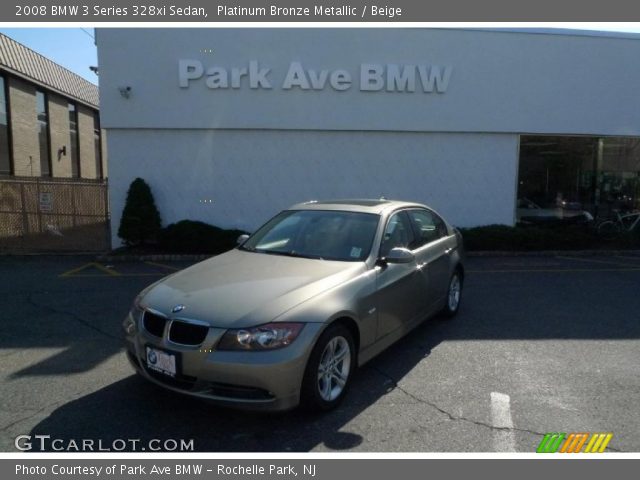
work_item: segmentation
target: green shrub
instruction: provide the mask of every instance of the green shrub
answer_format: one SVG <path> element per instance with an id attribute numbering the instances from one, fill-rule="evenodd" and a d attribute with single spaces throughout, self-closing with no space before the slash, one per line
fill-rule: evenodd
<path id="1" fill-rule="evenodd" d="M 142 245 L 150 242 L 153 243 L 157 241 L 161 228 L 161 219 L 150 188 L 148 184 L 141 178 L 136 178 L 131 184 L 127 193 L 126 201 L 117 235 L 129 246 Z"/>
<path id="2" fill-rule="evenodd" d="M 465 246 L 468 251 L 528 251 L 561 250 L 610 249 L 640 248 L 640 236 L 636 233 L 623 234 L 614 239 L 606 240 L 598 236 L 592 228 L 586 225 L 544 226 L 521 226 L 511 227 L 503 225 L 489 225 L 480 227 L 460 229 L 463 237 Z"/>
<path id="3" fill-rule="evenodd" d="M 237 238 L 246 232 L 235 229 L 226 230 L 200 221 L 183 220 L 176 223 L 171 224 L 162 230 L 160 238 L 160 247 L 165 251 L 175 253 L 219 254 L 229 250 L 236 246 Z"/>

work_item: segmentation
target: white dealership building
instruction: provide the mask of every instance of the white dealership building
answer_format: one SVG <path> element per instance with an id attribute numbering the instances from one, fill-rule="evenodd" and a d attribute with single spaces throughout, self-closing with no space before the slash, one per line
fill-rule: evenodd
<path id="1" fill-rule="evenodd" d="M 622 204 L 636 209 L 640 202 L 640 37 L 634 35 L 557 30 L 509 30 L 349 28 L 163 29 L 98 29 L 101 120 L 108 133 L 111 216 L 114 248 L 119 244 L 116 234 L 129 183 L 138 176 L 150 183 L 165 225 L 185 218 L 250 230 L 292 203 L 311 199 L 384 197 L 428 203 L 457 226 L 516 223 L 518 202 L 526 199 L 546 209 L 563 203 L 601 215 Z"/>

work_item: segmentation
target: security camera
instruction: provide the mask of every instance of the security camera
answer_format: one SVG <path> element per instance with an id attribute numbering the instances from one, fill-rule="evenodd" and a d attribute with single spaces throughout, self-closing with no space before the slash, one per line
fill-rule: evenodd
<path id="1" fill-rule="evenodd" d="M 120 92 L 121 96 L 125 98 L 129 98 L 131 90 L 131 87 L 129 86 L 120 86 L 122 87 L 118 87 Z"/>

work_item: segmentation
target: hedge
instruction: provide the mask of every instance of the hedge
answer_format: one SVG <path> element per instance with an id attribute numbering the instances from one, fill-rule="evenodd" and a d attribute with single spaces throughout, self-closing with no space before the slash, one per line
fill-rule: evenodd
<path id="1" fill-rule="evenodd" d="M 235 229 L 224 229 L 199 221 L 184 220 L 171 224 L 161 230 L 160 237 L 159 247 L 164 251 L 172 253 L 215 254 L 219 254 L 229 250 L 236 246 L 238 237 L 246 232 Z"/>
<path id="2" fill-rule="evenodd" d="M 513 227 L 502 225 L 489 225 L 475 228 L 460 228 L 466 249 L 470 251 L 532 251 L 557 250 L 617 249 L 640 248 L 640 234 L 635 232 L 623 234 L 616 238 L 610 240 L 606 240 L 597 235 L 594 229 L 587 225 L 546 226 L 519 226 Z"/>

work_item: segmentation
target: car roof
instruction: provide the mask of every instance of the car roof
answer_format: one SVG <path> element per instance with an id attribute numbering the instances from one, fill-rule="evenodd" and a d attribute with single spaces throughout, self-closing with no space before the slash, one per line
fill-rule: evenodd
<path id="1" fill-rule="evenodd" d="M 321 201 L 313 200 L 296 204 L 290 207 L 289 210 L 328 210 L 347 211 L 377 214 L 381 214 L 387 211 L 392 211 L 401 208 L 415 207 L 422 208 L 429 208 L 424 205 L 418 203 L 394 200 L 383 199 L 347 199 L 325 200 Z"/>

